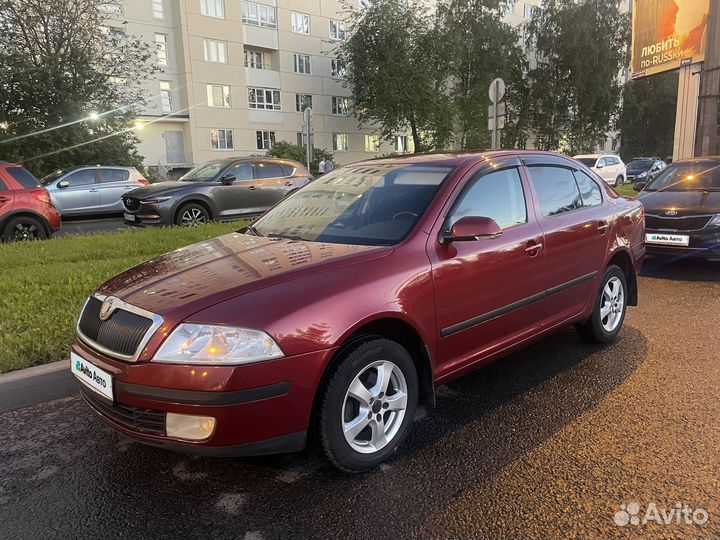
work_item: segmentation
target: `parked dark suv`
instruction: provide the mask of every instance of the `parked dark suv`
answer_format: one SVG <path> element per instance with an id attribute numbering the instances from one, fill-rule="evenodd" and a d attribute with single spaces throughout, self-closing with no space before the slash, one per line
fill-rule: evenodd
<path id="1" fill-rule="evenodd" d="M 248 455 L 301 450 L 311 434 L 332 463 L 345 471 L 363 471 L 385 461 L 410 431 L 418 403 L 433 404 L 435 388 L 572 323 L 588 341 L 611 342 L 620 332 L 628 305 L 637 305 L 637 274 L 644 256 L 643 208 L 639 202 L 621 197 L 585 166 L 562 156 L 540 152 L 500 151 L 480 154 L 436 154 L 365 161 L 328 172 L 275 206 L 244 232 L 231 233 L 163 255 L 110 279 L 88 299 L 79 320 L 70 363 L 88 405 L 112 427 L 144 443 L 209 455 Z"/>
<path id="2" fill-rule="evenodd" d="M 677 256 L 697 256 L 720 261 L 720 156 L 680 160 L 673 163 L 648 183 L 641 182 L 635 184 L 635 190 L 642 190 L 638 197 L 645 207 L 646 217 L 646 242 L 648 253 L 653 254 Z"/>
<path id="3" fill-rule="evenodd" d="M 214 220 L 232 220 L 261 214 L 292 192 L 308 183 L 312 177 L 300 163 L 290 160 L 267 158 L 228 158 L 209 161 L 193 169 L 177 181 L 159 183 L 127 192 L 122 198 L 125 211 L 125 223 L 136 226 L 155 225 L 172 225 L 195 226 Z"/>
<path id="4" fill-rule="evenodd" d="M 53 206 L 48 192 L 32 174 L 21 166 L 17 164 L 0 161 L 0 239 L 7 242 L 18 241 L 47 239 L 61 227 L 61 218 L 59 213 Z"/>

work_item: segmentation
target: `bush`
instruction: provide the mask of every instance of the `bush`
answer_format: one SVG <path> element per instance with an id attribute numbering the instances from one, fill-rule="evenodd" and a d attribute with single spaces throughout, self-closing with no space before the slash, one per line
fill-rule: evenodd
<path id="1" fill-rule="evenodd" d="M 268 151 L 267 155 L 280 158 L 291 159 L 299 162 L 306 166 L 306 151 L 305 147 L 292 144 L 285 141 L 281 141 L 276 143 L 270 151 Z M 319 174 L 319 161 L 332 159 L 333 154 L 323 149 L 313 148 L 313 155 L 311 163 L 311 174 L 315 175 Z"/>

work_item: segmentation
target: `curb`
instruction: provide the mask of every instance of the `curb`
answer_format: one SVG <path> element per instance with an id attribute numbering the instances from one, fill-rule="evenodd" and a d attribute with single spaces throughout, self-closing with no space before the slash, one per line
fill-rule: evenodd
<path id="1" fill-rule="evenodd" d="M 76 383 L 70 371 L 68 360 L 48 364 L 0 374 L 0 414 L 14 410 L 69 396 L 75 393 L 77 389 Z"/>

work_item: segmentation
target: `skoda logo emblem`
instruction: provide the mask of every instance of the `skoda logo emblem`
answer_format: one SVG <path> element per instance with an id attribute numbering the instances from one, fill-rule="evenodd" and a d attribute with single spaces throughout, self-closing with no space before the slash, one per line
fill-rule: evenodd
<path id="1" fill-rule="evenodd" d="M 675 210 L 671 209 L 672 210 L 667 210 L 665 213 L 665 215 L 670 216 L 675 216 L 679 213 Z"/>
<path id="2" fill-rule="evenodd" d="M 112 314 L 115 309 L 114 303 L 116 299 L 113 297 L 107 297 L 103 302 L 99 314 L 99 318 L 103 321 L 107 320 Z"/>

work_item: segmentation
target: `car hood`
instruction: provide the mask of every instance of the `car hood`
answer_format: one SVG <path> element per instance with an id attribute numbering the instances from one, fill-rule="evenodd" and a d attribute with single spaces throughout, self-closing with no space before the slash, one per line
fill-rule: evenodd
<path id="1" fill-rule="evenodd" d="M 642 203 L 647 214 L 658 215 L 662 215 L 669 210 L 674 210 L 680 215 L 701 215 L 716 214 L 720 213 L 720 192 L 686 191 L 660 191 L 656 192 L 648 191 L 644 191 L 639 194 L 638 198 Z"/>
<path id="2" fill-rule="evenodd" d="M 647 172 L 649 171 L 651 167 L 641 166 L 628 166 L 627 168 L 627 172 L 633 174 L 639 174 L 643 172 Z"/>
<path id="3" fill-rule="evenodd" d="M 237 233 L 233 233 L 175 250 L 123 272 L 101 286 L 97 292 L 117 297 L 133 305 L 164 316 L 172 313 L 173 318 L 184 318 L 219 302 L 259 289 L 300 277 L 310 272 L 315 273 L 387 255 L 393 248 L 384 247 L 333 244 L 258 237 Z"/>
<path id="4" fill-rule="evenodd" d="M 138 188 L 128 191 L 123 195 L 144 199 L 152 197 L 171 195 L 182 191 L 191 190 L 205 184 L 205 183 L 171 181 L 167 181 Z"/>

